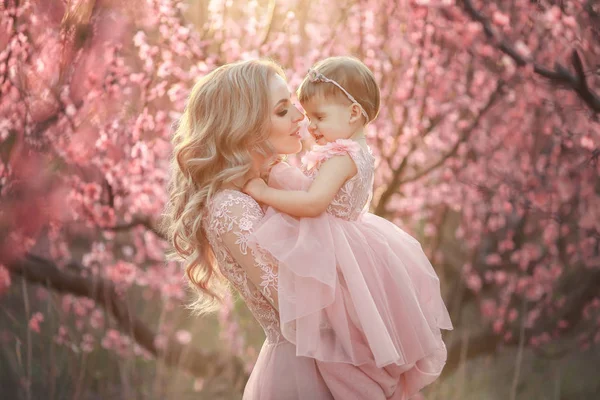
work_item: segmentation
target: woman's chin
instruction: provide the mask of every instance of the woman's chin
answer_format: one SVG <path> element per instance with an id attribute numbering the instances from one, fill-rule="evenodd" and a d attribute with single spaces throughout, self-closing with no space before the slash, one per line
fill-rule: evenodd
<path id="1" fill-rule="evenodd" d="M 299 138 L 296 140 L 288 146 L 286 146 L 287 148 L 285 153 L 283 154 L 295 154 L 301 151 L 302 149 L 302 143 L 300 138 Z"/>

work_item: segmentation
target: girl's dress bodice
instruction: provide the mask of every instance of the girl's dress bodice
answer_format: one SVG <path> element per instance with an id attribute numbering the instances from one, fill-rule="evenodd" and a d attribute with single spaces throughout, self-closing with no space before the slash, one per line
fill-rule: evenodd
<path id="1" fill-rule="evenodd" d="M 317 148 L 303 157 L 304 168 L 307 176 L 312 180 L 317 176 L 320 165 L 325 161 L 332 156 L 337 155 L 348 154 L 353 160 L 357 169 L 357 173 L 344 184 L 335 196 L 333 200 L 327 208 L 326 212 L 336 217 L 346 220 L 356 220 L 363 213 L 367 211 L 372 198 L 372 191 L 374 179 L 374 167 L 375 159 L 367 146 L 363 147 L 357 142 L 350 140 L 339 140 Z"/>

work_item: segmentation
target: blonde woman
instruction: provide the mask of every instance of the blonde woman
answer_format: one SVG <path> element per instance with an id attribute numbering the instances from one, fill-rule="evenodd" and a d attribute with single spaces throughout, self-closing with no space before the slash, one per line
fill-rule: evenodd
<path id="1" fill-rule="evenodd" d="M 170 197 L 165 220 L 169 238 L 178 256 L 185 261 L 188 280 L 199 294 L 195 307 L 199 313 L 209 312 L 218 306 L 220 295 L 228 287 L 227 282 L 237 290 L 265 332 L 266 338 L 244 392 L 243 400 L 318 400 L 341 399 L 374 400 L 391 398 L 401 399 L 403 395 L 397 388 L 401 383 L 403 372 L 394 366 L 379 369 L 372 362 L 357 366 L 346 363 L 325 363 L 310 357 L 297 356 L 296 347 L 282 336 L 278 308 L 278 265 L 274 258 L 260 247 L 249 245 L 248 240 L 264 214 L 260 204 L 240 190 L 252 179 L 268 174 L 268 168 L 279 155 L 296 153 L 302 149 L 298 127 L 304 116 L 291 102 L 291 96 L 282 69 L 272 61 L 252 60 L 221 66 L 200 80 L 193 89 L 173 140 L 174 148 Z"/>

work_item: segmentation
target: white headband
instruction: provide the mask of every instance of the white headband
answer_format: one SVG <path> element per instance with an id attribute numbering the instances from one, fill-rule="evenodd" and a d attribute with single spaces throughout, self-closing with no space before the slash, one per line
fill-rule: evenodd
<path id="1" fill-rule="evenodd" d="M 311 68 L 308 72 L 307 76 L 310 82 L 320 82 L 331 83 L 338 87 L 348 98 L 352 103 L 358 105 L 362 113 L 366 120 L 367 124 L 369 121 L 368 115 L 360 103 L 357 102 L 354 97 L 339 84 L 335 81 L 326 77 L 321 73 Z"/>

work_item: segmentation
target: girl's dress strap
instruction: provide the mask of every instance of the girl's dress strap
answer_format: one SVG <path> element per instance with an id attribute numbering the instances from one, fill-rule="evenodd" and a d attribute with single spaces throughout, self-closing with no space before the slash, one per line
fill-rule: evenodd
<path id="1" fill-rule="evenodd" d="M 361 151 L 360 145 L 356 142 L 350 139 L 336 139 L 338 140 L 322 145 L 317 145 L 313 147 L 311 151 L 306 154 L 302 157 L 302 162 L 308 171 L 314 168 L 318 168 L 323 162 L 334 156 L 347 154 L 354 158 L 353 156 L 357 154 Z"/>

